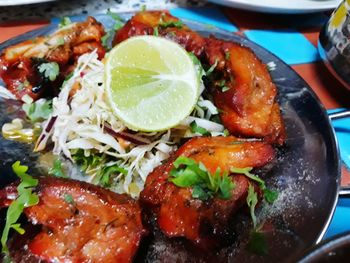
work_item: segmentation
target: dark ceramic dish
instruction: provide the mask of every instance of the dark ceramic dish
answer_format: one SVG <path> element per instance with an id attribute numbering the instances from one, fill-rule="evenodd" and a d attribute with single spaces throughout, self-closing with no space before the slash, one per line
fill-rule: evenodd
<path id="1" fill-rule="evenodd" d="M 215 255 L 215 262 L 294 262 L 304 250 L 320 241 L 331 219 L 336 204 L 339 184 L 340 168 L 337 145 L 330 121 L 323 106 L 304 80 L 288 66 L 276 57 L 261 47 L 240 36 L 191 21 L 184 21 L 189 27 L 205 36 L 212 34 L 220 38 L 240 43 L 251 48 L 264 63 L 272 62 L 276 64 L 276 69 L 270 72 L 279 90 L 279 100 L 287 131 L 288 139 L 285 147 L 279 149 L 279 156 L 265 178 L 268 186 L 279 189 L 280 195 L 276 203 L 268 210 L 260 209 L 259 217 L 264 220 L 269 227 L 265 234 L 269 252 L 264 257 L 253 254 L 247 250 L 247 238 L 249 234 L 251 225 L 249 217 L 244 211 L 235 217 L 235 234 L 233 238 L 232 245 L 221 250 Z M 187 245 L 177 240 L 170 241 L 160 237 L 147 239 L 136 261 L 151 262 L 166 258 L 170 263 L 181 259 L 187 262 L 202 262 L 214 260 L 202 255 L 194 254 L 187 249 Z M 13 162 L 20 160 L 32 168 L 32 174 L 38 173 L 34 166 L 38 156 L 31 152 L 32 146 L 6 140 L 0 137 L 0 185 L 4 186 L 14 179 L 10 167 Z M 9 121 L 20 114 L 18 103 L 11 101 L 0 101 L 0 127 L 4 123 Z M 6 47 L 24 40 L 47 34 L 55 30 L 57 25 L 50 26 L 19 36 L 0 45 L 0 51 Z M 109 29 L 113 22 L 107 15 L 95 16 L 100 21 Z M 125 19 L 129 18 L 132 14 L 121 14 Z M 85 18 L 79 17 L 80 21 Z"/>

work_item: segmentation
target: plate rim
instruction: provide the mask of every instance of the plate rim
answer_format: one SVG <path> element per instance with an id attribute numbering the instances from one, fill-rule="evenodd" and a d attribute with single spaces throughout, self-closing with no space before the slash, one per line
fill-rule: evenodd
<path id="1" fill-rule="evenodd" d="M 318 0 L 299 0 L 296 5 L 294 1 L 279 1 L 279 6 L 276 0 L 271 0 L 265 1 L 251 0 L 207 0 L 220 5 L 224 5 L 249 11 L 263 12 L 267 13 L 284 14 L 297 14 L 314 13 L 321 12 L 329 10 L 334 9 L 340 4 L 341 0 L 324 0 L 326 1 Z M 306 3 L 310 3 L 310 5 L 304 6 L 301 5 Z M 312 2 L 315 5 L 311 5 Z"/>
<path id="2" fill-rule="evenodd" d="M 16 1 L 10 0 L 6 0 L 3 2 L 4 1 L 0 1 L 0 7 L 4 7 L 8 6 L 8 7 L 21 5 L 38 4 L 36 3 L 52 2 L 57 0 L 14 0 Z"/>

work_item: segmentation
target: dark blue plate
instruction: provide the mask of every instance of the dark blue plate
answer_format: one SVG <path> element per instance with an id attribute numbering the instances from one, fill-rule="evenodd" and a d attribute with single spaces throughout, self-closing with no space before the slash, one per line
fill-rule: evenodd
<path id="1" fill-rule="evenodd" d="M 303 79 L 287 65 L 266 50 L 244 38 L 234 34 L 194 22 L 184 20 L 189 27 L 203 35 L 207 36 L 211 34 L 220 38 L 240 43 L 251 48 L 264 63 L 274 62 L 277 68 L 270 73 L 279 90 L 279 100 L 288 135 L 286 146 L 279 150 L 279 155 L 275 164 L 266 176 L 267 183 L 270 187 L 279 189 L 280 195 L 276 203 L 269 209 L 260 209 L 259 214 L 260 218 L 265 221 L 270 230 L 265 235 L 269 250 L 268 255 L 260 256 L 253 254 L 246 249 L 247 237 L 251 229 L 249 216 L 244 212 L 238 214 L 235 218 L 236 235 L 232 246 L 225 248 L 218 252 L 215 260 L 219 262 L 235 261 L 240 262 L 271 262 L 294 261 L 301 255 L 303 251 L 321 240 L 331 219 L 337 199 L 340 173 L 340 163 L 335 135 L 324 107 L 311 89 Z M 32 146 L 6 140 L 0 137 L 0 183 L 2 187 L 14 179 L 9 167 L 15 160 L 20 160 L 31 167 L 35 166 L 37 156 L 31 152 Z M 171 261 L 182 258 L 187 262 L 206 261 L 204 257 L 193 256 L 190 252 L 185 251 L 186 245 L 175 245 L 171 242 L 151 239 L 147 241 L 142 250 L 142 254 L 137 257 L 137 261 L 151 262 L 166 257 Z M 53 32 L 58 26 L 54 24 L 25 34 L 0 44 L 0 50 L 22 41 Z M 11 101 L 0 101 L 0 125 L 9 121 L 20 114 L 18 103 Z M 108 28 L 112 28 L 113 20 L 105 15 L 100 15 L 95 17 Z M 132 14 L 120 14 L 123 18 L 128 19 Z M 76 20 L 82 20 L 86 17 L 80 17 Z M 37 173 L 36 169 L 32 169 L 32 173 Z"/>

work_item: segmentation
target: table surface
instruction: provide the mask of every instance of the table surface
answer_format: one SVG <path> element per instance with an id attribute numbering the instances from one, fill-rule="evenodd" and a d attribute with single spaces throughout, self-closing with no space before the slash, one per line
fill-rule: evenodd
<path id="1" fill-rule="evenodd" d="M 84 0 L 73 2 L 62 1 L 37 5 L 12 7 L 0 7 L 0 42 L 4 41 L 23 33 L 46 25 L 52 20 L 65 15 L 73 15 L 105 13 L 109 7 L 113 11 L 124 11 L 139 10 L 144 5 L 149 9 L 169 9 L 174 16 L 194 20 L 230 31 L 234 34 L 240 34 L 255 42 L 276 55 L 294 69 L 310 86 L 316 93 L 326 109 L 331 110 L 350 107 L 350 91 L 346 90 L 330 73 L 323 64 L 318 53 L 317 46 L 319 31 L 329 17 L 329 13 L 323 13 L 300 15 L 282 15 L 262 14 L 207 4 L 203 1 L 162 1 L 158 0 L 128 1 L 121 1 L 109 0 L 101 1 Z M 340 147 L 341 155 L 343 161 L 341 185 L 350 186 L 350 119 L 333 121 Z M 340 198 L 331 224 L 324 238 L 350 230 L 350 199 Z M 190 2 L 191 7 L 184 6 Z"/>

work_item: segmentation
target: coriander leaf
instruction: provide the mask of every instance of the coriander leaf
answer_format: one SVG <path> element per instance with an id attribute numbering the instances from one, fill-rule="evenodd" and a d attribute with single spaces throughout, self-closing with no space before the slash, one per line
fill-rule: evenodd
<path id="1" fill-rule="evenodd" d="M 179 156 L 173 163 L 173 164 L 175 168 L 179 168 L 181 164 L 182 165 L 197 165 L 196 161 L 193 160 L 193 159 L 182 156 Z"/>
<path id="2" fill-rule="evenodd" d="M 171 179 L 171 182 L 180 187 L 187 187 L 192 186 L 201 182 L 201 179 L 194 171 L 187 167 L 186 169 L 180 170 L 181 174 L 182 175 L 177 175 L 176 177 Z"/>
<path id="3" fill-rule="evenodd" d="M 147 7 L 144 3 L 142 6 L 141 4 L 141 8 L 140 11 L 143 12 L 147 10 Z"/>
<path id="4" fill-rule="evenodd" d="M 247 168 L 232 168 L 229 170 L 233 173 L 236 173 L 243 174 L 252 180 L 258 183 L 260 187 L 264 194 L 264 198 L 268 203 L 272 204 L 278 197 L 278 192 L 276 191 L 269 190 L 266 186 L 265 182 L 262 179 L 255 175 L 249 172 L 254 168 L 250 167 L 245 167 Z"/>
<path id="5" fill-rule="evenodd" d="M 257 231 L 254 231 L 250 233 L 250 235 L 248 243 L 248 250 L 258 255 L 264 255 L 268 254 L 268 248 L 266 239 L 265 234 Z"/>
<path id="6" fill-rule="evenodd" d="M 211 66 L 207 71 L 206 74 L 207 76 L 211 75 L 217 66 L 218 62 L 218 59 L 215 59 L 215 63 L 212 65 Z"/>
<path id="7" fill-rule="evenodd" d="M 101 171 L 99 175 L 100 179 L 100 183 L 102 186 L 109 187 L 110 185 L 110 178 L 112 174 L 120 174 L 127 175 L 128 171 L 125 168 L 121 167 L 117 164 L 110 166 L 105 166 Z"/>
<path id="8" fill-rule="evenodd" d="M 103 36 L 101 38 L 101 42 L 103 46 L 103 47 L 107 48 L 108 46 L 108 41 L 110 37 L 110 33 L 108 32 Z"/>
<path id="9" fill-rule="evenodd" d="M 250 209 L 250 213 L 252 220 L 254 228 L 256 228 L 257 224 L 257 219 L 255 213 L 255 208 L 257 204 L 258 201 L 257 194 L 254 189 L 254 186 L 250 185 L 252 184 L 249 184 L 248 193 L 246 200 L 247 204 Z"/>
<path id="10" fill-rule="evenodd" d="M 221 89 L 222 92 L 226 92 L 226 91 L 230 90 L 230 88 L 226 86 L 223 86 Z"/>
<path id="11" fill-rule="evenodd" d="M 109 15 L 112 19 L 116 21 L 123 22 L 123 20 L 118 14 L 113 12 L 109 9 L 107 9 L 107 15 Z"/>
<path id="12" fill-rule="evenodd" d="M 6 223 L 1 236 L 2 252 L 8 255 L 8 250 L 7 243 L 9 232 L 11 228 L 17 231 L 21 234 L 25 232 L 23 228 L 21 228 L 19 223 L 16 223 L 22 213 L 24 208 L 36 205 L 39 201 L 39 197 L 34 193 L 32 193 L 33 188 L 38 185 L 38 180 L 33 178 L 27 174 L 28 167 L 20 165 L 19 160 L 12 165 L 12 169 L 21 180 L 17 188 L 18 197 L 11 203 L 7 211 L 6 218 Z"/>
<path id="13" fill-rule="evenodd" d="M 190 124 L 190 126 L 191 132 L 203 135 L 204 136 L 209 136 L 211 135 L 209 131 L 202 127 L 197 125 L 196 121 L 192 121 Z"/>
<path id="14" fill-rule="evenodd" d="M 230 134 L 230 132 L 226 129 L 224 129 L 223 133 L 225 137 L 229 136 Z"/>
<path id="15" fill-rule="evenodd" d="M 39 72 L 43 75 L 44 78 L 48 79 L 52 82 L 53 81 L 55 81 L 58 76 L 60 72 L 59 65 L 55 62 L 50 62 L 48 63 L 43 63 L 40 65 L 38 67 Z"/>
<path id="16" fill-rule="evenodd" d="M 251 172 L 253 168 L 251 167 L 241 168 L 237 168 L 233 167 L 229 170 L 233 173 L 243 174 L 254 181 L 255 181 L 265 188 L 265 183 L 262 179 L 255 175 L 250 173 L 250 170 Z"/>
<path id="17" fill-rule="evenodd" d="M 195 185 L 192 190 L 192 197 L 196 199 L 199 199 L 204 201 L 210 199 L 212 197 L 210 193 L 206 191 L 199 185 Z"/>
<path id="18" fill-rule="evenodd" d="M 65 42 L 63 37 L 62 37 L 58 39 L 56 43 L 57 47 L 58 46 L 64 45 Z"/>
<path id="19" fill-rule="evenodd" d="M 230 53 L 231 52 L 227 51 L 225 53 L 225 59 L 228 60 L 230 59 Z"/>
<path id="20" fill-rule="evenodd" d="M 219 194 L 222 199 L 228 199 L 231 197 L 232 193 L 232 191 L 235 187 L 235 185 L 231 178 L 226 174 L 225 173 L 222 177 L 222 179 L 219 183 L 219 186 L 220 190 Z"/>
<path id="21" fill-rule="evenodd" d="M 66 178 L 68 178 L 68 176 L 64 173 L 62 168 L 62 164 L 60 160 L 61 159 L 56 159 L 54 162 L 53 167 L 49 169 L 48 173 L 51 175 L 53 175 L 57 177 Z"/>
<path id="22" fill-rule="evenodd" d="M 66 193 L 64 196 L 64 201 L 69 204 L 74 205 L 75 205 L 75 202 L 72 196 L 72 195 Z"/>
<path id="23" fill-rule="evenodd" d="M 40 120 L 45 120 L 49 118 L 52 112 L 52 101 L 46 101 L 45 99 L 41 99 L 34 102 L 27 102 L 22 105 L 22 108 L 24 112 L 25 112 L 27 116 L 32 122 L 36 122 Z"/>
<path id="24" fill-rule="evenodd" d="M 62 28 L 67 26 L 71 24 L 72 24 L 72 23 L 69 17 L 62 17 L 60 21 L 58 26 L 60 27 L 58 28 Z"/>
<path id="25" fill-rule="evenodd" d="M 184 24 L 183 23 L 182 21 L 170 21 L 168 22 L 163 22 L 159 23 L 158 27 L 159 26 L 164 28 L 171 27 L 182 28 Z"/>
<path id="26" fill-rule="evenodd" d="M 227 199 L 231 198 L 233 190 L 235 186 L 231 178 L 225 173 L 221 174 L 219 167 L 214 175 L 210 174 L 206 167 L 202 163 L 198 163 L 192 159 L 183 156 L 179 156 L 173 163 L 174 167 L 169 174 L 170 176 L 168 180 L 174 184 L 179 187 L 192 187 L 192 197 L 196 199 L 206 200 L 215 196 L 222 199 Z"/>
<path id="27" fill-rule="evenodd" d="M 196 67 L 198 72 L 199 79 L 200 79 L 205 75 L 205 71 L 199 59 L 195 56 L 193 52 L 188 52 L 188 54 Z"/>
<path id="28" fill-rule="evenodd" d="M 270 190 L 266 188 L 263 191 L 265 200 L 269 203 L 272 204 L 273 204 L 275 200 L 277 200 L 279 193 L 276 191 Z"/>
<path id="29" fill-rule="evenodd" d="M 153 27 L 153 35 L 155 36 L 159 36 L 159 33 L 157 25 L 156 27 Z"/>

